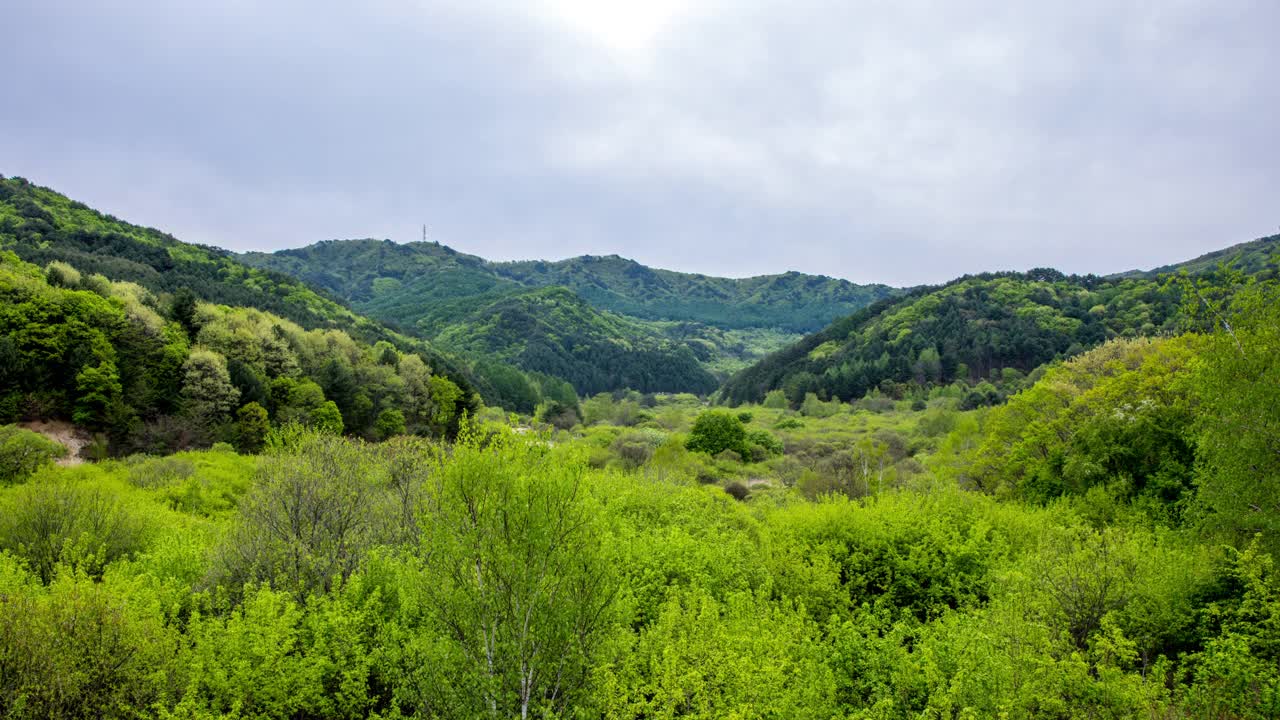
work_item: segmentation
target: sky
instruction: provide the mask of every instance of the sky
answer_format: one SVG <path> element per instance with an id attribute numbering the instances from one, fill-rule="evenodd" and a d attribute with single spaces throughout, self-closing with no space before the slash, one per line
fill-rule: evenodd
<path id="1" fill-rule="evenodd" d="M 891 0 L 725 1 L 491 0 L 220 0 L 216 2 L 16 0 L 7 4 L 0 53 L 0 174 L 26 177 L 129 221 L 166 230 L 181 239 L 243 251 L 296 247 L 331 238 L 420 239 L 425 223 L 429 239 L 496 260 L 619 254 L 658 267 L 732 277 L 798 271 L 897 285 L 941 282 L 965 273 L 1038 267 L 1099 274 L 1158 266 L 1277 232 L 1280 221 L 1280 42 L 1280 3 L 1270 0 L 1074 0 L 1067 3 Z"/>

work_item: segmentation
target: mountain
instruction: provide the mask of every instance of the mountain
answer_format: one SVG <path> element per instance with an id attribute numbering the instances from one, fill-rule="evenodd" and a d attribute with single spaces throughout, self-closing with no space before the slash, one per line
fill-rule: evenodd
<path id="1" fill-rule="evenodd" d="M 721 387 L 720 396 L 730 403 L 757 402 L 772 390 L 782 390 L 791 404 L 799 404 L 809 392 L 823 398 L 856 399 L 873 390 L 900 397 L 957 381 L 1018 387 L 1022 376 L 1051 361 L 1070 357 L 1112 338 L 1174 334 L 1184 324 L 1180 286 L 1164 282 L 1169 274 L 1183 270 L 1213 281 L 1219 261 L 1226 260 L 1252 276 L 1274 276 L 1278 268 L 1272 254 L 1280 242 L 1275 236 L 1222 250 L 1178 265 L 1108 277 L 1068 276 L 1051 269 L 966 276 L 941 286 L 916 288 L 899 297 L 886 299 L 845 317 L 735 374 Z M 994 386 L 976 403 L 997 400 Z"/>
<path id="2" fill-rule="evenodd" d="M 398 244 L 385 240 L 324 241 L 302 248 L 266 253 L 247 253 L 240 257 L 248 264 L 286 273 L 331 292 L 386 320 L 407 324 L 426 319 L 428 334 L 439 313 L 434 310 L 445 303 L 489 299 L 524 288 L 566 286 L 596 308 L 642 319 L 697 322 L 720 328 L 773 328 L 799 333 L 817 330 L 832 320 L 895 292 L 886 285 L 859 285 L 843 280 L 794 272 L 742 279 L 719 278 L 650 268 L 621 256 L 584 256 L 558 261 L 490 262 L 432 242 Z"/>
<path id="3" fill-rule="evenodd" d="M 252 267 L 240 262 L 233 253 L 217 248 L 182 242 L 165 232 L 125 222 L 21 178 L 0 178 L 0 243 L 26 261 L 42 266 L 53 261 L 67 262 L 85 274 L 98 273 L 116 281 L 134 282 L 154 292 L 173 292 L 186 287 L 206 301 L 262 309 L 311 328 L 325 327 L 345 329 L 360 337 L 381 339 L 386 329 L 286 274 Z"/>
<path id="4" fill-rule="evenodd" d="M 253 308 L 295 323 L 305 330 L 341 330 L 362 343 L 390 342 L 397 350 L 422 356 L 428 364 L 463 389 L 468 404 L 475 390 L 489 403 L 528 413 L 537 399 L 537 383 L 496 362 L 477 362 L 440 349 L 419 337 L 410 337 L 351 309 L 324 289 L 277 271 L 250 266 L 226 250 L 183 242 L 162 231 L 125 222 L 25 179 L 0 175 L 0 250 L 10 250 L 21 260 L 43 267 L 53 262 L 65 262 L 86 277 L 97 273 L 112 281 L 135 283 L 165 301 L 176 292 L 189 289 L 199 300 L 231 307 Z"/>
<path id="5" fill-rule="evenodd" d="M 883 285 L 860 286 L 843 280 L 792 273 L 739 280 L 657 270 L 617 256 L 586 256 L 567 260 L 496 263 L 434 243 L 397 244 L 384 240 L 323 241 L 304 248 L 241 255 L 252 266 L 285 273 L 346 300 L 357 310 L 436 343 L 489 357 L 508 359 L 524 369 L 567 377 L 581 393 L 626 387 L 702 392 L 713 385 L 712 377 L 724 377 L 833 319 L 895 291 Z M 652 369 L 657 364 L 666 364 L 669 378 L 660 382 Z M 573 302 L 562 292 L 542 294 L 547 288 L 561 288 L 583 301 Z M 690 354 L 701 367 L 696 373 L 689 365 Z"/>
<path id="6" fill-rule="evenodd" d="M 1274 256 L 1280 252 L 1280 235 L 1272 235 L 1211 252 L 1190 260 L 1145 271 L 1135 270 L 1117 274 L 1109 277 L 1136 277 L 1153 278 L 1185 271 L 1191 274 L 1201 274 L 1213 271 L 1222 263 L 1248 274 L 1254 274 L 1274 265 Z"/>
<path id="7" fill-rule="evenodd" d="M 437 343 L 471 353 L 495 357 L 525 369 L 566 379 L 582 394 L 594 394 L 623 387 L 645 392 L 692 392 L 705 395 L 718 388 L 719 380 L 703 367 L 688 346 L 655 335 L 648 326 L 612 313 L 601 313 L 567 288 L 550 287 L 509 295 L 463 316 L 436 337 Z"/>
<path id="8" fill-rule="evenodd" d="M 553 262 L 535 261 L 496 263 L 490 266 L 501 276 L 531 286 L 561 285 L 570 288 L 596 307 L 645 319 L 693 321 L 721 328 L 777 328 L 792 332 L 812 332 L 838 317 L 894 293 L 887 285 L 857 285 L 844 280 L 795 272 L 738 279 L 715 277 L 654 269 L 616 255 L 585 256 Z"/>

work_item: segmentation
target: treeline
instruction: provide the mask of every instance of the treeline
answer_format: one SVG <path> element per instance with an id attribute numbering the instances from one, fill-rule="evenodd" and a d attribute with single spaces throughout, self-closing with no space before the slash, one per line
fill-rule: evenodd
<path id="1" fill-rule="evenodd" d="M 367 346 L 339 330 L 310 330 L 260 310 L 200 302 L 188 289 L 161 297 L 134 283 L 113 282 L 100 275 L 85 275 L 65 263 L 53 262 L 44 270 L 0 251 L 0 420 L 63 418 L 105 436 L 106 444 L 97 453 L 164 452 L 226 440 L 249 452 L 259 450 L 270 424 L 296 423 L 373 438 L 405 433 L 452 435 L 464 413 L 474 413 L 480 405 L 475 393 L 432 369 L 420 354 L 401 351 L 386 341 Z"/>
<path id="2" fill-rule="evenodd" d="M 246 262 L 287 272 L 322 287 L 330 288 L 363 311 L 446 347 L 480 358 L 510 363 L 530 373 L 563 378 L 583 395 L 628 388 L 646 392 L 662 391 L 711 393 L 719 381 L 703 367 L 693 348 L 704 353 L 706 361 L 721 350 L 719 345 L 670 339 L 661 327 L 597 310 L 572 291 L 559 287 L 532 288 L 498 274 L 485 261 L 436 244 L 418 243 L 399 245 L 385 240 L 325 241 L 306 248 L 244 255 Z M 510 384 L 502 377 L 494 386 Z M 504 407 L 521 408 L 504 402 Z"/>

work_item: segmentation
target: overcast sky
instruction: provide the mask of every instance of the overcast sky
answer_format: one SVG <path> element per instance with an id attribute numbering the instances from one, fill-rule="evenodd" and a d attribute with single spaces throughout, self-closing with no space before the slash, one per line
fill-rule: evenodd
<path id="1" fill-rule="evenodd" d="M 1076 0 L 1070 2 L 756 1 L 435 1 L 216 0 L 212 2 L 18 0 L 6 3 L 0 55 L 0 174 L 24 176 L 131 221 L 167 230 L 182 239 L 239 250 L 296 247 L 326 238 L 371 237 L 416 240 L 426 222 L 431 239 L 496 260 L 618 253 L 658 267 L 737 276 L 796 270 L 899 285 L 944 281 L 966 272 L 1051 266 L 1067 271 L 1104 273 L 1163 264 L 1278 231 L 1280 220 L 1280 1 Z"/>

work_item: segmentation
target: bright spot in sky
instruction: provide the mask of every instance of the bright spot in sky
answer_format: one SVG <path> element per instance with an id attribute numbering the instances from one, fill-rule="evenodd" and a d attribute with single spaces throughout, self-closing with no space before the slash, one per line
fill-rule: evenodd
<path id="1" fill-rule="evenodd" d="M 651 49 L 659 35 L 676 21 L 689 14 L 690 2 L 677 0 L 544 0 L 545 6 L 557 19 L 573 30 L 614 52 L 629 54 L 641 54 Z"/>

